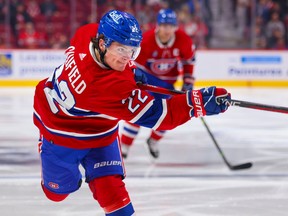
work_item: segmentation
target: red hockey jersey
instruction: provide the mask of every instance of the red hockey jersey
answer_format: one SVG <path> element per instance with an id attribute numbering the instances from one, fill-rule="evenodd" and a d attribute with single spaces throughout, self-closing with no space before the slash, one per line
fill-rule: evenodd
<path id="1" fill-rule="evenodd" d="M 93 46 L 89 39 L 95 36 L 98 28 L 98 24 L 88 24 L 78 29 L 71 41 L 71 46 L 65 51 L 66 57 L 65 63 L 56 68 L 49 78 L 40 81 L 36 88 L 34 98 L 34 123 L 39 129 L 41 134 L 47 139 L 64 146 L 80 149 L 98 147 L 109 145 L 114 141 L 118 134 L 118 123 L 121 119 L 150 128 L 164 130 L 171 129 L 187 121 L 191 118 L 190 113 L 192 107 L 188 105 L 186 95 L 178 95 L 168 100 L 155 100 L 148 92 L 139 90 L 135 82 L 131 64 L 126 66 L 125 70 L 121 72 L 105 68 L 97 63 Z"/>
<path id="2" fill-rule="evenodd" d="M 151 29 L 143 34 L 143 40 L 141 44 L 141 50 L 140 54 L 136 60 L 136 65 L 141 69 L 173 85 L 177 79 L 179 75 L 192 75 L 193 71 L 195 50 L 192 40 L 185 32 L 179 29 L 175 32 L 175 36 L 165 46 L 160 42 L 155 33 L 155 29 Z"/>

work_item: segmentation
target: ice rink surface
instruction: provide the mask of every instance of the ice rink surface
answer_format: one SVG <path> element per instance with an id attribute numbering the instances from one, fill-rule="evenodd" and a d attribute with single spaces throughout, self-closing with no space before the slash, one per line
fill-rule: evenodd
<path id="1" fill-rule="evenodd" d="M 145 143 L 149 133 L 149 129 L 142 129 L 125 163 L 127 174 L 125 181 L 138 216 L 288 216 L 288 114 L 283 114 L 237 107 L 231 107 L 226 113 L 216 116 L 204 117 L 207 123 L 230 163 L 234 165 L 249 162 L 253 162 L 253 167 L 247 170 L 235 171 L 230 171 L 224 163 L 202 123 L 199 119 L 194 119 L 172 131 L 168 132 L 160 144 L 160 158 L 156 161 L 150 158 Z M 79 191 L 72 194 L 64 201 L 60 203 L 54 203 L 46 199 L 40 188 L 40 174 L 39 157 L 37 151 L 37 143 L 38 133 L 32 122 L 33 88 L 0 88 L 0 216 L 104 216 L 102 210 L 93 199 L 87 185 L 83 184 Z M 288 89 L 240 88 L 228 88 L 231 93 L 233 99 L 243 100 L 260 103 L 288 107 Z"/>

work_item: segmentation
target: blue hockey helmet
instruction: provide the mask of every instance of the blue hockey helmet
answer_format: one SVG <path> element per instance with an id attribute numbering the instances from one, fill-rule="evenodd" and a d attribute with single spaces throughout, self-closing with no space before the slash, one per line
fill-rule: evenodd
<path id="1" fill-rule="evenodd" d="M 158 25 L 163 24 L 168 24 L 175 25 L 176 27 L 177 23 L 177 16 L 175 12 L 171 9 L 161 9 L 158 13 L 157 19 L 157 23 Z"/>
<path id="2" fill-rule="evenodd" d="M 139 25 L 135 17 L 128 13 L 119 11 L 117 10 L 111 10 L 108 12 L 101 18 L 98 30 L 98 35 L 103 34 L 106 46 L 109 47 L 113 41 L 117 42 L 121 44 L 129 46 L 140 47 L 140 44 L 142 40 L 142 33 Z"/>

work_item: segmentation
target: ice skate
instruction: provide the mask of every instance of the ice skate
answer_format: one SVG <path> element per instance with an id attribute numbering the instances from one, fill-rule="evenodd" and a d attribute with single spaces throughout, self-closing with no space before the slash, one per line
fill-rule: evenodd
<path id="1" fill-rule="evenodd" d="M 147 138 L 147 143 L 149 150 L 149 151 L 153 158 L 157 158 L 159 157 L 159 153 L 158 142 L 150 138 L 148 140 Z"/>

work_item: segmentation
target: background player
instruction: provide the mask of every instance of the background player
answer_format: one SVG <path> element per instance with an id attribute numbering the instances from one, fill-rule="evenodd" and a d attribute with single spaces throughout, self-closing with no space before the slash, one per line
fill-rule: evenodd
<path id="1" fill-rule="evenodd" d="M 182 91 L 192 90 L 194 81 L 193 73 L 195 49 L 191 38 L 183 31 L 177 28 L 177 17 L 175 12 L 170 9 L 162 9 L 158 12 L 156 28 L 148 31 L 143 34 L 143 40 L 141 44 L 141 51 L 139 56 L 136 61 L 137 69 L 142 71 L 146 75 L 148 84 L 164 87 L 170 89 L 174 89 L 174 85 L 180 74 L 183 78 L 183 84 Z M 122 155 L 125 159 L 128 155 L 129 149 L 133 143 L 139 131 L 140 126 L 125 121 L 121 139 L 122 151 Z M 158 158 L 159 154 L 158 142 L 163 136 L 165 132 L 164 130 L 152 130 L 150 137 L 146 140 L 151 154 L 154 158 Z M 153 96 L 157 98 L 167 98 L 167 96 L 152 93 Z"/>
<path id="2" fill-rule="evenodd" d="M 189 91 L 185 94 L 174 96 L 167 100 L 156 99 L 147 92 L 139 89 L 134 79 L 133 64 L 130 60 L 135 60 L 139 53 L 142 36 L 138 23 L 132 15 L 112 9 L 101 18 L 99 26 L 95 24 L 88 24 L 78 29 L 66 51 L 66 62 L 55 69 L 50 77 L 39 82 L 35 90 L 34 103 L 34 123 L 39 128 L 41 136 L 39 148 L 42 167 L 42 178 L 41 185 L 46 197 L 55 202 L 64 200 L 69 194 L 80 189 L 82 176 L 78 166 L 82 165 L 85 171 L 86 180 L 93 195 L 103 209 L 106 216 L 130 216 L 134 214 L 134 210 L 124 183 L 125 172 L 118 139 L 118 124 L 121 119 L 143 126 L 158 130 L 166 130 L 171 129 L 188 121 L 193 117 L 218 114 L 226 111 L 228 104 L 222 101 L 218 103 L 216 98 L 220 97 L 226 100 L 230 100 L 230 96 L 225 89 L 213 87 L 197 90 Z"/>

